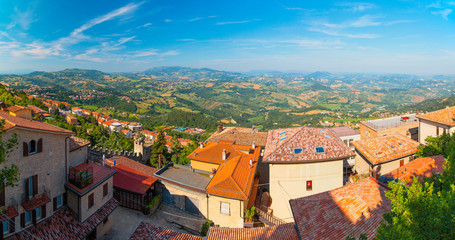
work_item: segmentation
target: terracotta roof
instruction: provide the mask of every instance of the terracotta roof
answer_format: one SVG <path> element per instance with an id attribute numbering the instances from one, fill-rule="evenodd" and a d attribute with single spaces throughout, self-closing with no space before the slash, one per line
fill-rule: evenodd
<path id="1" fill-rule="evenodd" d="M 79 222 L 73 212 L 65 207 L 47 219 L 27 229 L 27 231 L 23 231 L 6 238 L 9 240 L 29 240 L 31 235 L 35 236 L 38 239 L 46 240 L 59 239 L 84 239 L 91 232 L 107 217 L 116 209 L 119 204 L 118 201 L 113 198 L 107 202 L 96 212 L 85 221 L 83 223 Z"/>
<path id="2" fill-rule="evenodd" d="M 368 239 L 372 239 L 376 233 L 376 228 L 380 225 L 383 218 L 383 214 L 391 210 L 391 201 L 384 195 L 388 188 L 380 183 L 376 180 L 370 177 L 358 181 L 352 184 L 326 192 L 291 200 L 290 203 L 299 235 L 301 239 L 344 239 L 353 233 L 357 238 L 361 234 L 366 234 Z"/>
<path id="3" fill-rule="evenodd" d="M 117 165 L 121 164 L 135 170 L 148 176 L 153 176 L 156 171 L 158 171 L 158 169 L 148 166 L 132 159 L 122 156 L 115 156 L 113 157 L 105 160 L 106 164 L 110 166 L 114 166 L 114 162 L 115 160 L 115 165 Z"/>
<path id="4" fill-rule="evenodd" d="M 404 136 L 399 134 L 395 134 L 386 136 L 354 141 L 353 144 L 357 150 L 364 156 L 372 163 L 375 164 L 407 156 L 408 155 L 413 154 L 417 151 L 417 147 L 421 145 L 419 143 Z"/>
<path id="5" fill-rule="evenodd" d="M 294 223 L 288 223 L 286 224 L 270 227 L 248 228 L 220 228 L 214 227 L 210 228 L 207 236 L 207 240 L 216 240 L 220 239 L 229 240 L 257 240 L 268 239 L 272 240 L 276 239 L 285 240 L 299 240 L 295 227 Z"/>
<path id="6" fill-rule="evenodd" d="M 73 136 L 71 136 L 69 142 L 70 147 L 70 152 L 78 149 L 81 148 L 90 144 L 90 141 L 80 138 Z"/>
<path id="7" fill-rule="evenodd" d="M 142 221 L 130 238 L 130 240 L 202 240 L 205 238 L 198 236 L 188 234 L 176 232 L 171 230 L 162 228 Z"/>
<path id="8" fill-rule="evenodd" d="M 258 147 L 247 154 L 239 151 L 237 156 L 226 161 L 219 167 L 214 176 L 206 188 L 207 193 L 225 197 L 245 200 L 249 199 L 256 171 L 256 169 L 261 149 Z M 252 165 L 250 165 L 250 160 L 252 160 Z"/>
<path id="9" fill-rule="evenodd" d="M 34 115 L 40 113 L 47 113 L 47 112 L 40 108 L 32 105 L 28 105 L 28 108 L 31 110 Z"/>
<path id="10" fill-rule="evenodd" d="M 233 159 L 239 155 L 241 150 L 245 151 L 249 151 L 250 146 L 233 145 L 233 142 L 222 141 L 218 143 L 209 143 L 201 148 L 199 147 L 192 152 L 192 153 L 186 157 L 192 160 L 195 160 L 209 163 L 218 164 L 223 164 L 227 160 Z M 222 160 L 222 154 L 223 150 L 226 150 L 226 160 Z"/>
<path id="11" fill-rule="evenodd" d="M 133 192 L 141 194 L 145 194 L 157 180 L 157 178 L 142 173 L 126 166 L 121 164 L 112 167 L 118 172 L 114 175 L 113 182 L 114 187 L 119 188 Z"/>
<path id="12" fill-rule="evenodd" d="M 335 136 L 340 137 L 351 136 L 355 135 L 359 135 L 360 137 L 360 133 L 359 133 L 353 129 L 348 127 L 342 126 L 344 127 L 339 127 L 329 128 L 329 129 Z"/>
<path id="13" fill-rule="evenodd" d="M 216 132 L 210 136 L 207 140 L 207 142 L 218 142 L 221 140 L 226 140 L 235 141 L 235 144 L 240 145 L 246 145 L 251 146 L 254 141 L 256 146 L 260 146 L 264 147 L 266 145 L 267 133 L 265 132 L 259 132 L 258 129 L 247 128 L 237 127 L 225 127 L 220 133 Z"/>
<path id="14" fill-rule="evenodd" d="M 267 143 L 264 154 L 264 162 L 303 162 L 320 161 L 336 159 L 343 159 L 353 156 L 352 151 L 337 137 L 327 129 L 308 127 L 295 127 L 297 128 L 292 128 L 269 130 L 267 138 Z"/>
<path id="15" fill-rule="evenodd" d="M 417 118 L 426 120 L 446 125 L 453 126 L 455 125 L 455 105 L 454 107 L 450 107 L 425 114 L 417 116 Z"/>
<path id="16" fill-rule="evenodd" d="M 18 216 L 18 214 L 17 210 L 14 206 L 11 206 L 7 207 L 2 207 L 1 212 L 4 214 L 0 214 L 0 222 L 4 221 L 4 220 L 13 218 L 14 217 Z"/>
<path id="17" fill-rule="evenodd" d="M 3 119 L 5 120 L 5 126 L 4 126 L 7 130 L 12 128 L 17 127 L 35 130 L 45 131 L 59 133 L 72 134 L 74 133 L 70 131 L 62 128 L 57 127 L 53 125 L 35 120 L 29 120 L 22 118 L 13 116 L 8 113 L 4 111 L 0 111 L 0 120 Z"/>
<path id="18" fill-rule="evenodd" d="M 391 172 L 386 174 L 380 178 L 391 179 L 399 179 L 405 181 L 409 184 L 412 184 L 413 178 L 415 176 L 422 182 L 424 177 L 430 177 L 434 174 L 438 174 L 444 171 L 445 158 L 441 155 L 430 157 L 424 157 L 416 159 L 410 162 Z"/>
<path id="19" fill-rule="evenodd" d="M 45 194 L 44 193 L 27 201 L 22 203 L 21 205 L 28 211 L 30 211 L 47 203 L 51 201 L 49 197 Z"/>
<path id="20" fill-rule="evenodd" d="M 92 168 L 93 170 L 93 179 L 92 183 L 91 183 L 82 189 L 75 185 L 70 181 L 66 182 L 66 184 L 65 185 L 75 192 L 80 195 L 84 195 L 85 194 L 93 188 L 100 184 L 113 175 L 116 171 L 108 167 L 104 167 L 100 165 L 96 164 L 92 162 L 87 162 L 89 163 L 83 163 L 77 166 L 70 169 L 70 176 L 71 174 L 71 170 L 85 171 L 88 169 Z"/>
<path id="21" fill-rule="evenodd" d="M 14 112 L 13 113 L 20 111 L 21 110 L 27 109 L 25 110 L 31 110 L 26 107 L 22 106 L 15 105 L 13 106 L 9 107 L 6 109 L 10 112 Z"/>

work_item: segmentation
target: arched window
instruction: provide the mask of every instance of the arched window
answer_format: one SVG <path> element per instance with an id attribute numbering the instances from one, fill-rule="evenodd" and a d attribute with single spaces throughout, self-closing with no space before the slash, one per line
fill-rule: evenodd
<path id="1" fill-rule="evenodd" d="M 31 140 L 29 143 L 29 153 L 36 153 L 37 151 L 37 145 L 35 140 Z"/>

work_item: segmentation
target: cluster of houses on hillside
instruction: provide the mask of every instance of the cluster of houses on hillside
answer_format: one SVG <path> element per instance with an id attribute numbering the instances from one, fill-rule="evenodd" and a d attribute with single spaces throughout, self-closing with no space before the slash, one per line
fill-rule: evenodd
<path id="1" fill-rule="evenodd" d="M 455 128 L 455 107 L 416 116 L 410 115 L 361 122 L 360 133 L 347 127 L 325 128 L 303 127 L 276 129 L 265 132 L 252 128 L 218 126 L 218 130 L 187 157 L 192 161 L 188 167 L 171 162 L 158 168 L 153 168 L 123 156 L 116 156 L 95 162 L 89 161 L 88 142 L 73 136 L 72 132 L 30 118 L 32 109 L 26 108 L 19 110 L 1 104 L 0 119 L 5 121 L 5 139 L 17 133 L 19 148 L 13 150 L 0 167 L 15 164 L 20 168 L 20 181 L 13 187 L 4 187 L 0 196 L 2 232 L 1 237 L 5 239 L 98 239 L 112 229 L 111 213 L 119 206 L 135 210 L 143 210 L 154 196 L 160 195 L 163 203 L 204 219 L 210 219 L 213 224 L 209 229 L 206 238 L 173 231 L 144 222 L 138 226 L 131 239 L 342 239 L 350 235 L 358 236 L 364 233 L 368 239 L 373 239 L 384 214 L 391 209 L 390 200 L 385 196 L 388 181 L 409 180 L 414 176 L 421 178 L 443 171 L 444 160 L 442 156 L 415 158 L 416 148 L 425 143 L 424 138 L 453 132 Z M 153 140 L 154 132 L 135 129 L 149 139 Z M 144 145 L 145 139 L 135 141 L 135 148 Z"/>

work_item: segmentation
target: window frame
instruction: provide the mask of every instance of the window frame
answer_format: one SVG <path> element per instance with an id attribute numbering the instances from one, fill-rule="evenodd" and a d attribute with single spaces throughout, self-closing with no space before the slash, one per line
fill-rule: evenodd
<path id="1" fill-rule="evenodd" d="M 32 222 L 32 213 L 31 211 L 28 211 L 24 212 L 24 225 L 27 225 L 25 226 L 32 224 L 33 220 Z M 27 223 L 27 214 L 29 216 L 29 220 Z"/>
<path id="2" fill-rule="evenodd" d="M 230 203 L 226 202 L 220 201 L 220 214 L 227 215 L 231 216 L 229 215 L 231 215 L 230 212 L 231 214 L 230 209 Z M 228 213 L 223 212 L 223 204 L 226 204 L 227 206 Z"/>
<path id="3" fill-rule="evenodd" d="M 28 143 L 28 154 L 31 155 L 38 153 L 38 149 L 37 142 L 36 140 L 30 140 Z M 34 147 L 34 151 L 32 151 L 32 146 Z"/>

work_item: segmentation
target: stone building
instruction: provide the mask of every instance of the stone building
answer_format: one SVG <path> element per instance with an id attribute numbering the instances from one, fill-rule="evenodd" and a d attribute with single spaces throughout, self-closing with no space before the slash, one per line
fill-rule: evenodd
<path id="1" fill-rule="evenodd" d="M 374 138 L 398 133 L 411 139 L 418 142 L 419 130 L 419 125 L 418 120 L 415 114 L 407 114 L 409 115 L 398 116 L 387 118 L 364 121 L 360 122 L 360 129 L 361 139 Z"/>
<path id="2" fill-rule="evenodd" d="M 453 134 L 455 131 L 455 107 L 447 107 L 447 108 L 425 114 L 418 116 L 419 122 L 419 136 L 418 140 L 421 144 L 425 144 L 425 139 L 429 136 L 436 137 L 441 135 L 444 133 L 448 133 Z"/>

